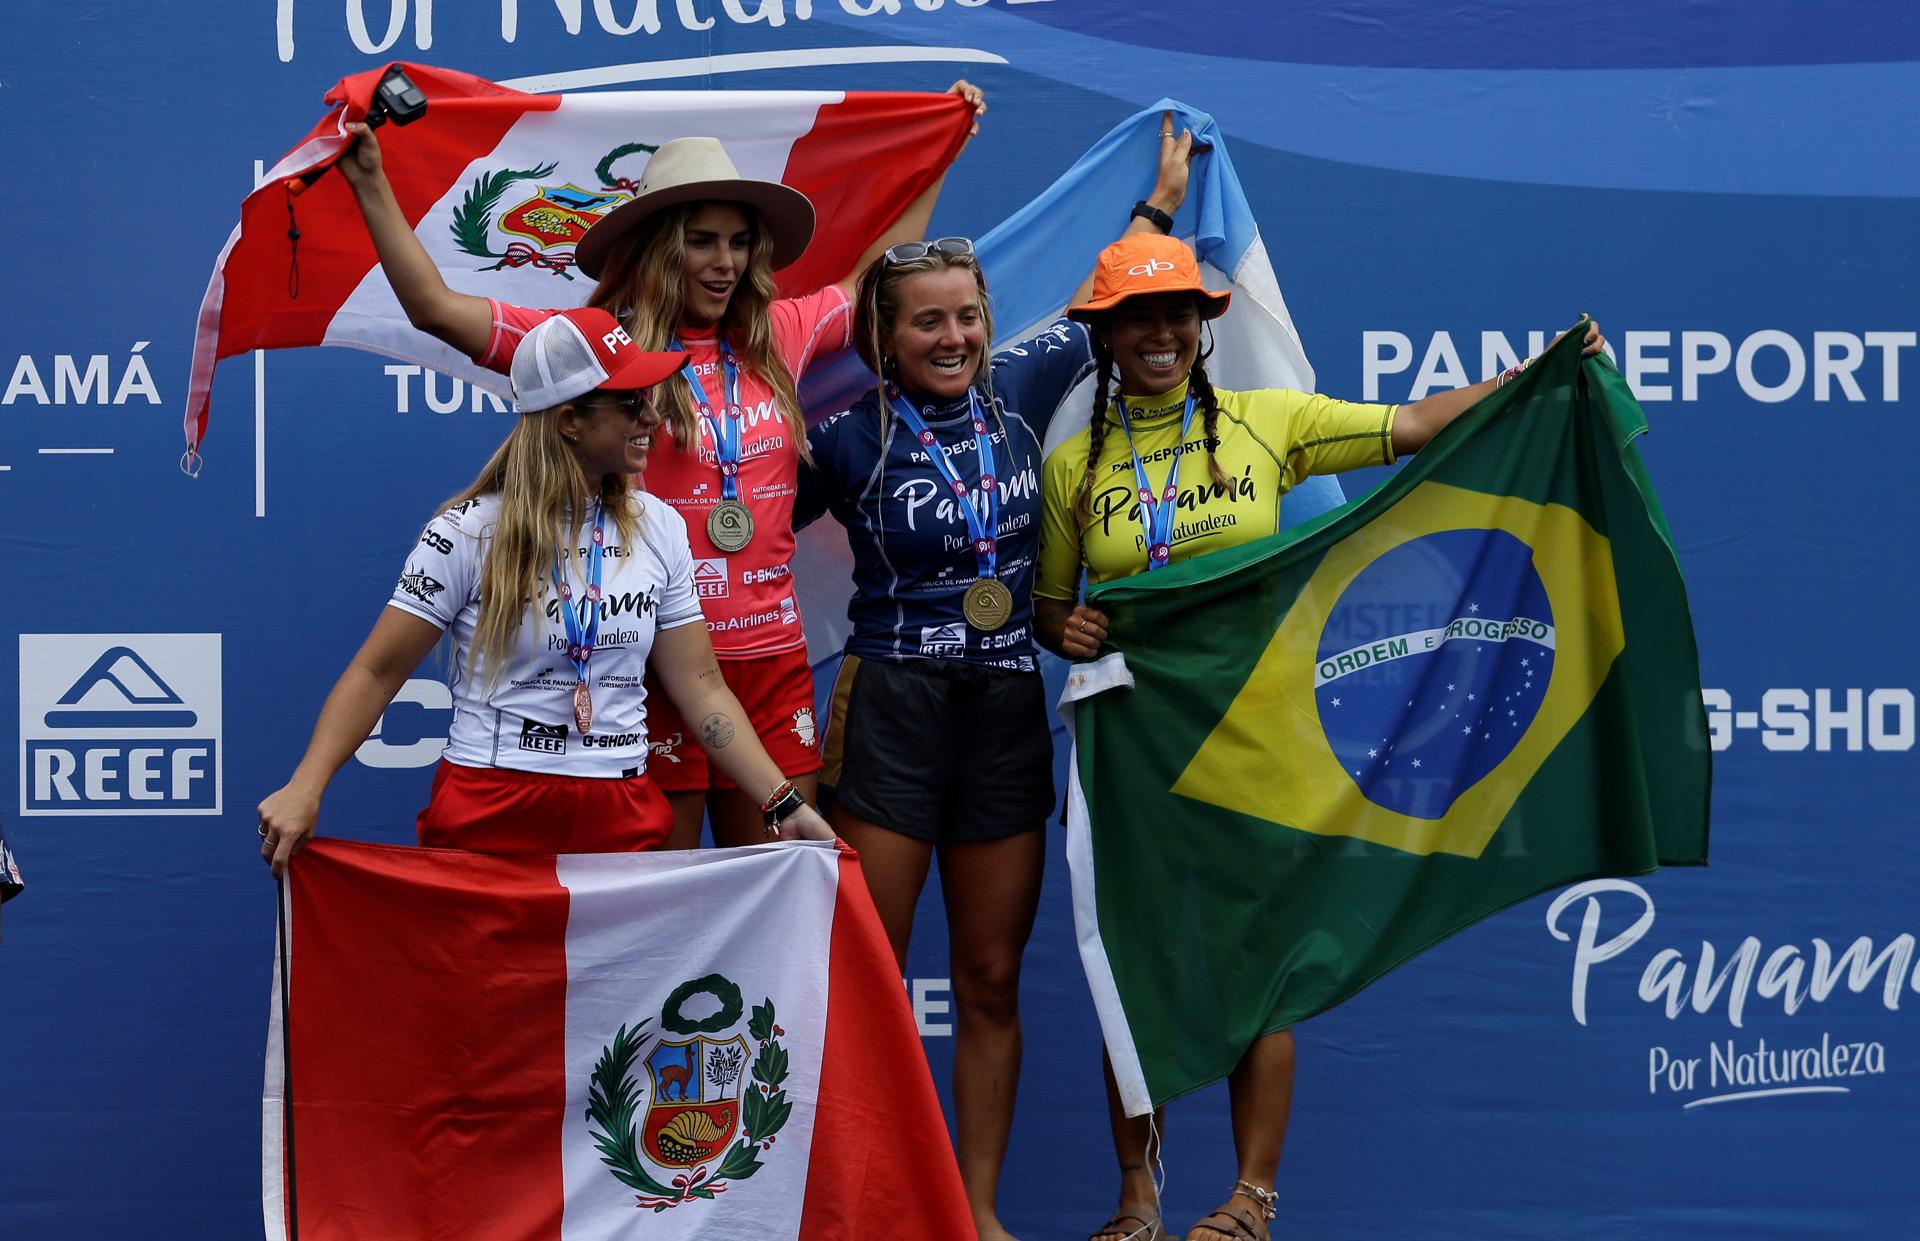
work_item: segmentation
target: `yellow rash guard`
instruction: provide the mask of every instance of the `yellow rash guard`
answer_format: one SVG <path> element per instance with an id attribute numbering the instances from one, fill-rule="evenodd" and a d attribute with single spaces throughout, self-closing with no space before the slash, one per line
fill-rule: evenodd
<path id="1" fill-rule="evenodd" d="M 1223 493 L 1207 469 L 1204 412 L 1196 412 L 1183 451 L 1170 552 L 1173 561 L 1233 546 L 1276 532 L 1282 494 L 1305 477 L 1394 462 L 1390 435 L 1397 406 L 1353 403 L 1282 389 L 1233 392 L 1215 389 L 1219 406 L 1214 453 L 1229 485 Z M 1080 497 L 1091 441 L 1085 428 L 1055 448 L 1043 464 L 1043 519 L 1034 594 L 1065 602 L 1076 598 L 1080 571 L 1085 567 L 1089 585 L 1146 571 L 1146 540 L 1129 443 L 1116 409 L 1107 412 L 1105 436 L 1085 504 Z M 1130 401 L 1135 443 L 1156 496 L 1164 489 L 1178 439 L 1187 390 L 1184 384 L 1144 405 Z"/>

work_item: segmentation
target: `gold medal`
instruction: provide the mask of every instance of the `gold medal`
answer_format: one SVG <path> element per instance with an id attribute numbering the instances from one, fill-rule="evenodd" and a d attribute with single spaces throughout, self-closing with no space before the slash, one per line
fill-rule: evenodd
<path id="1" fill-rule="evenodd" d="M 707 532 L 711 543 L 722 552 L 735 553 L 746 547 L 753 537 L 754 525 L 752 514 L 745 504 L 736 499 L 723 499 L 710 511 L 707 521 Z"/>
<path id="2" fill-rule="evenodd" d="M 590 732 L 592 721 L 592 702 L 589 688 L 585 680 L 576 683 L 572 701 L 574 717 L 578 731 L 584 736 Z"/>
<path id="3" fill-rule="evenodd" d="M 963 614 L 970 625 L 983 631 L 994 631 L 1006 624 L 1013 611 L 1014 601 L 1010 590 L 999 580 L 992 578 L 981 578 L 968 587 L 963 598 Z"/>

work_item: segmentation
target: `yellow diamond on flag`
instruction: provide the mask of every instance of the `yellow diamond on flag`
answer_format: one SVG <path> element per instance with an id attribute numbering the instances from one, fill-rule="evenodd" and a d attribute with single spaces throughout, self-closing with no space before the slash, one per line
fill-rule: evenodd
<path id="1" fill-rule="evenodd" d="M 1625 645 L 1609 541 L 1573 509 L 1428 481 L 1331 548 L 1286 612 L 1245 684 L 1172 788 L 1178 795 L 1322 837 L 1349 837 L 1414 854 L 1480 855 L 1524 789 L 1585 714 Z"/>

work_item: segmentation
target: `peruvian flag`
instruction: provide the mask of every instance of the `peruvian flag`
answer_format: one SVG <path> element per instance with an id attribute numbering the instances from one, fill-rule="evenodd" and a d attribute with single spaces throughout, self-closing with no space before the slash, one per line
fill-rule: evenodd
<path id="1" fill-rule="evenodd" d="M 401 207 L 451 288 L 525 306 L 564 307 L 584 304 L 594 283 L 573 267 L 573 248 L 586 227 L 629 198 L 651 150 L 676 137 L 703 135 L 720 138 L 743 177 L 781 181 L 811 198 L 818 231 L 804 257 L 777 276 L 784 296 L 806 293 L 846 276 L 867 246 L 952 162 L 967 138 L 972 109 L 958 96 L 895 92 L 634 91 L 539 95 L 508 89 L 471 75 L 408 63 L 407 73 L 430 101 L 426 116 L 403 130 L 391 125 L 380 132 L 385 167 Z M 345 179 L 330 173 L 297 195 L 290 184 L 337 159 L 348 146 L 345 123 L 364 119 L 383 68 L 344 78 L 324 97 L 331 110 L 244 201 L 240 220 L 216 263 L 198 318 L 184 429 L 190 459 L 204 438 L 214 366 L 219 359 L 257 349 L 331 344 L 352 345 L 434 368 L 506 395 L 505 380 L 410 327 L 383 275 Z"/>
<path id="2" fill-rule="evenodd" d="M 293 861 L 286 880 L 264 1099 L 263 1205 L 268 1239 L 460 1238 L 464 1241 L 605 1238 L 903 1238 L 970 1241 L 974 1233 L 944 1122 L 897 970 L 853 853 L 830 843 L 779 844 L 723 851 L 512 857 L 318 840 Z"/>

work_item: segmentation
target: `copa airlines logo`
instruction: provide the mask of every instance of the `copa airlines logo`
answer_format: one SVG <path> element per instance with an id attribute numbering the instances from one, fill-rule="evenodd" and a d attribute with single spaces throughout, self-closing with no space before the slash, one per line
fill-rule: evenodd
<path id="1" fill-rule="evenodd" d="M 1757 699 L 1740 702 L 1726 689 L 1702 689 L 1711 746 L 1716 751 L 1728 750 L 1746 733 L 1755 733 L 1763 747 L 1772 752 L 1836 751 L 1906 752 L 1915 744 L 1915 699 L 1912 689 L 1901 687 L 1874 688 L 1768 688 Z"/>
<path id="2" fill-rule="evenodd" d="M 1858 936 L 1841 948 L 1816 935 L 1806 949 L 1791 943 L 1768 948 L 1758 936 L 1748 935 L 1722 960 L 1713 942 L 1701 940 L 1695 961 L 1680 947 L 1654 950 L 1641 969 L 1635 995 L 1673 1022 L 1688 1013 L 1709 1018 L 1718 1013 L 1732 1032 L 1692 1046 L 1666 1041 L 1647 1047 L 1644 1064 L 1646 1094 L 1652 1101 L 1681 1104 L 1682 1109 L 1787 1096 L 1851 1093 L 1887 1073 L 1888 1049 L 1882 1041 L 1861 1038 L 1838 1024 L 1812 1031 L 1796 1027 L 1788 1038 L 1755 1036 L 1744 1028 L 1755 1006 L 1773 1007 L 1784 1017 L 1852 995 L 1875 996 L 1883 1010 L 1896 1012 L 1909 992 L 1920 992 L 1913 934 L 1902 932 L 1880 945 L 1871 936 Z M 1598 879 L 1574 885 L 1555 898 L 1546 912 L 1546 928 L 1556 940 L 1573 945 L 1571 1016 L 1583 1028 L 1603 1020 L 1592 1012 L 1589 988 L 1597 974 L 1623 968 L 1609 963 L 1643 945 L 1656 922 L 1655 900 L 1644 887 L 1625 879 Z"/>
<path id="3" fill-rule="evenodd" d="M 20 643 L 21 816 L 138 815 L 216 815 L 221 812 L 221 636 L 217 634 L 21 634 Z"/>
<path id="4" fill-rule="evenodd" d="M 1616 335 L 1618 364 L 1636 398 L 1643 403 L 1723 399 L 1734 392 L 1760 403 L 1774 404 L 1809 396 L 1816 402 L 1891 404 L 1900 401 L 1903 373 L 1911 371 L 1920 337 L 1914 330 L 1849 329 L 1800 332 L 1766 328 L 1737 337 L 1709 329 L 1659 330 L 1629 329 Z M 1528 333 L 1524 352 L 1505 332 L 1489 330 L 1478 332 L 1478 372 L 1469 369 L 1474 347 L 1446 331 L 1431 333 L 1417 349 L 1413 336 L 1389 329 L 1362 332 L 1362 400 L 1383 400 L 1382 380 L 1414 372 L 1405 400 L 1414 400 L 1495 376 L 1523 359 L 1543 352 L 1555 333 L 1537 330 Z"/>

